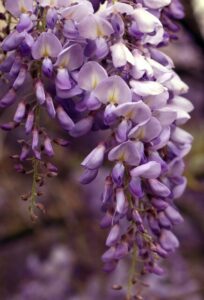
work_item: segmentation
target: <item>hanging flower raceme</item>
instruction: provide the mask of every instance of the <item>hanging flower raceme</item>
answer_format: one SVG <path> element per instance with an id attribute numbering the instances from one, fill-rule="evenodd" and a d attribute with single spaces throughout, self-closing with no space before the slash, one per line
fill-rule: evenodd
<path id="1" fill-rule="evenodd" d="M 106 242 L 107 250 L 102 257 L 106 272 L 115 269 L 119 260 L 128 255 L 140 257 L 139 269 L 141 273 L 152 272 L 160 275 L 162 271 L 158 264 L 159 257 L 165 257 L 177 248 L 179 243 L 172 230 L 174 224 L 181 222 L 182 218 L 175 206 L 174 200 L 182 195 L 187 182 L 183 175 L 184 167 L 183 157 L 191 150 L 192 136 L 179 127 L 189 120 L 193 106 L 182 94 L 187 93 L 188 87 L 175 72 L 172 60 L 158 48 L 169 42 L 179 27 L 174 20 L 183 17 L 183 10 L 179 0 L 140 0 L 133 4 L 107 1 L 100 7 L 100 1 L 90 2 L 86 0 L 67 1 L 63 0 L 47 1 L 14 1 L 6 0 L 6 8 L 18 24 L 4 40 L 1 45 L 5 55 L 0 67 L 2 78 L 9 82 L 7 89 L 0 101 L 0 109 L 6 109 L 16 104 L 16 110 L 12 120 L 0 126 L 3 130 L 11 130 L 21 125 L 25 130 L 25 137 L 20 141 L 21 153 L 13 157 L 18 160 L 15 167 L 18 172 L 32 173 L 24 168 L 24 160 L 32 162 L 33 178 L 33 192 L 25 197 L 31 200 L 32 213 L 38 204 L 36 200 L 38 190 L 47 177 L 56 176 L 57 168 L 49 161 L 55 154 L 54 143 L 66 147 L 70 142 L 54 137 L 50 128 L 44 128 L 43 117 L 46 113 L 53 123 L 57 118 L 57 122 L 66 133 L 74 138 L 87 134 L 93 130 L 97 136 L 98 130 L 107 130 L 109 136 L 95 147 L 81 163 L 84 170 L 80 180 L 83 184 L 88 184 L 98 176 L 100 167 L 108 160 L 113 166 L 107 175 L 101 200 L 104 217 L 101 222 L 102 228 L 110 228 Z"/>

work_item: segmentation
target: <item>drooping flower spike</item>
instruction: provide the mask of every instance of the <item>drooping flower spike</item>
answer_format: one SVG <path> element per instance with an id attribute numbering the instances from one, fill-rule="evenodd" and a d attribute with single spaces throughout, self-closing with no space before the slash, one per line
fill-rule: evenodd
<path id="1" fill-rule="evenodd" d="M 4 57 L 0 67 L 3 79 L 9 83 L 0 100 L 0 108 L 3 110 L 15 105 L 15 111 L 10 122 L 1 124 L 1 128 L 8 131 L 21 126 L 26 133 L 20 141 L 21 153 L 13 156 L 17 161 L 14 168 L 19 172 L 33 175 L 34 190 L 25 197 L 29 199 L 31 215 L 35 219 L 39 190 L 47 178 L 56 176 L 58 170 L 50 161 L 55 154 L 54 145 L 69 146 L 69 141 L 53 136 L 52 126 L 44 127 L 44 113 L 49 116 L 51 124 L 56 121 L 65 134 L 73 139 L 88 134 L 92 131 L 97 135 L 99 130 L 107 130 L 107 138 L 98 143 L 82 162 L 83 172 L 80 179 L 81 183 L 88 184 L 101 174 L 99 170 L 107 160 L 112 167 L 106 178 L 101 198 L 101 205 L 104 216 L 101 222 L 101 228 L 110 228 L 106 243 L 108 248 L 102 256 L 105 271 L 113 271 L 120 260 L 128 255 L 137 256 L 141 262 L 135 272 L 161 274 L 162 270 L 158 265 L 158 259 L 165 257 L 177 248 L 179 243 L 172 231 L 174 225 L 183 220 L 174 204 L 174 199 L 180 197 L 186 187 L 186 179 L 183 175 L 184 167 L 184 157 L 190 150 L 193 139 L 191 135 L 179 127 L 189 120 L 193 105 L 182 95 L 188 91 L 188 87 L 175 72 L 172 60 L 160 50 L 160 46 L 167 45 L 175 36 L 178 26 L 174 21 L 183 17 L 183 8 L 178 0 L 139 0 L 134 3 L 127 3 L 111 1 L 61 0 L 26 1 L 22 0 L 5 0 L 5 8 L 16 20 L 16 27 L 6 36 L 1 45 Z M 32 170 L 25 170 L 30 161 Z"/>

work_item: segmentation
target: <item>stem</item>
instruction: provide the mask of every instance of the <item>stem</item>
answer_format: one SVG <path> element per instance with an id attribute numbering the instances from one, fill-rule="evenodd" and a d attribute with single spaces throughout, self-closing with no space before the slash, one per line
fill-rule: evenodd
<path id="1" fill-rule="evenodd" d="M 42 21 L 42 32 L 46 31 L 46 22 L 47 8 L 44 8 L 43 12 Z"/>
<path id="2" fill-rule="evenodd" d="M 37 193 L 37 182 L 39 174 L 38 173 L 39 164 L 39 160 L 34 157 L 32 159 L 33 172 L 32 185 L 30 200 L 30 203 L 29 210 L 31 214 L 31 216 L 35 218 L 35 214 L 34 211 L 36 207 Z M 38 105 L 35 110 L 35 126 L 38 127 L 40 119 L 40 108 Z"/>
<path id="3" fill-rule="evenodd" d="M 36 206 L 37 190 L 37 183 L 38 173 L 38 169 L 39 161 L 35 158 L 33 158 L 33 176 L 32 185 L 30 201 L 30 206 L 29 208 L 31 215 L 34 215 L 34 211 Z"/>
<path id="4" fill-rule="evenodd" d="M 132 292 L 133 283 L 132 281 L 134 277 L 136 269 L 137 257 L 137 248 L 135 242 L 133 246 L 132 258 L 130 271 L 128 280 L 127 293 L 127 300 L 131 300 Z"/>

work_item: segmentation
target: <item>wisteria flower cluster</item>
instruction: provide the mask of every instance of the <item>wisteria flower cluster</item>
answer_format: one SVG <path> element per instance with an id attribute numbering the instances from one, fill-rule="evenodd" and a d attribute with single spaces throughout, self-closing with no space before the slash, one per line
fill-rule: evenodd
<path id="1" fill-rule="evenodd" d="M 175 72 L 172 60 L 159 49 L 175 38 L 179 27 L 174 20 L 183 18 L 184 12 L 179 0 L 163 0 L 107 1 L 103 4 L 96 0 L 91 2 L 84 0 L 5 0 L 6 9 L 16 21 L 16 25 L 5 38 L 1 45 L 4 55 L 0 68 L 2 79 L 8 83 L 9 88 L 0 101 L 0 108 L 5 109 L 11 106 L 17 105 L 12 121 L 0 125 L 3 130 L 10 130 L 20 126 L 24 129 L 24 137 L 19 141 L 22 151 L 13 157 L 18 160 L 15 166 L 18 172 L 30 173 L 26 169 L 28 162 L 32 162 L 33 185 L 31 194 L 24 197 L 31 198 L 32 208 L 39 204 L 34 201 L 46 176 L 56 176 L 57 169 L 50 160 L 54 155 L 53 143 L 66 147 L 70 142 L 52 136 L 51 128 L 46 127 L 46 114 L 52 119 L 57 121 L 68 136 L 77 138 L 91 132 L 107 131 L 107 139 L 98 144 L 81 163 L 85 171 L 79 180 L 86 185 L 95 179 L 101 166 L 109 160 L 113 169 L 107 175 L 101 200 L 104 217 L 101 222 L 101 227 L 110 229 L 106 242 L 107 250 L 102 256 L 105 271 L 113 271 L 119 261 L 128 255 L 138 256 L 141 263 L 141 272 L 161 274 L 162 270 L 158 265 L 158 257 L 165 257 L 177 248 L 179 243 L 172 231 L 173 225 L 182 221 L 182 217 L 175 206 L 174 200 L 181 196 L 186 186 L 186 179 L 183 175 L 184 167 L 183 157 L 190 151 L 193 137 L 179 126 L 189 120 L 193 105 L 181 95 L 188 91 L 188 87 Z M 22 91 L 29 86 L 29 94 L 22 99 Z"/>

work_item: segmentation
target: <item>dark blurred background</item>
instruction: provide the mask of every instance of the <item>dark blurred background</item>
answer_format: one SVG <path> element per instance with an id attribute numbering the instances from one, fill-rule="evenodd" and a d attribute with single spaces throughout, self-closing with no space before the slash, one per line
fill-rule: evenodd
<path id="1" fill-rule="evenodd" d="M 110 286 L 127 282 L 127 274 L 128 262 L 121 262 L 115 273 L 108 275 L 103 273 L 100 257 L 105 248 L 104 243 L 107 232 L 99 228 L 100 214 L 100 193 L 103 187 L 103 179 L 108 170 L 102 170 L 100 178 L 96 179 L 92 185 L 84 188 L 76 182 L 80 171 L 79 166 L 84 155 L 88 153 L 95 142 L 91 136 L 88 143 L 86 137 L 73 147 L 66 149 L 56 148 L 56 156 L 55 161 L 59 168 L 60 172 L 58 177 L 49 180 L 44 189 L 44 195 L 42 199 L 47 211 L 45 215 L 41 214 L 35 224 L 31 221 L 28 211 L 28 204 L 20 199 L 20 195 L 31 188 L 31 178 L 16 174 L 13 170 L 13 163 L 8 157 L 18 149 L 14 142 L 16 138 L 1 131 L 0 136 L 0 300 L 96 300 L 123 300 L 125 287 L 120 291 L 113 291 Z M 185 222 L 176 228 L 182 247 L 163 264 L 167 271 L 164 277 L 149 276 L 143 280 L 150 286 L 139 285 L 144 289 L 144 299 L 151 300 L 200 300 L 204 299 L 204 190 L 204 53 L 204 0 L 183 0 L 186 11 L 186 19 L 182 21 L 179 41 L 175 41 L 164 51 L 173 58 L 177 71 L 183 80 L 189 84 L 190 88 L 187 98 L 191 99 L 195 107 L 191 120 L 185 128 L 192 133 L 194 137 L 193 149 L 186 159 L 186 175 L 188 179 L 188 187 L 183 197 L 176 202 L 185 218 Z"/>

